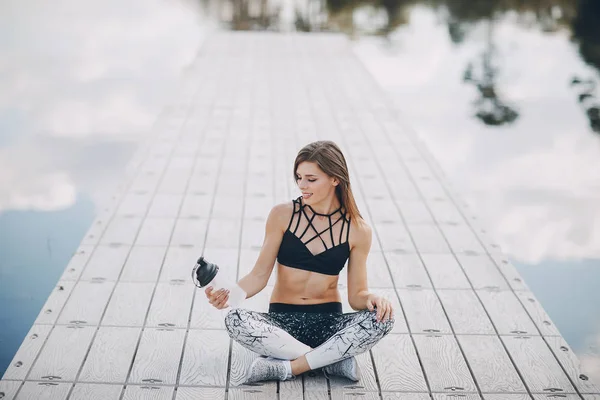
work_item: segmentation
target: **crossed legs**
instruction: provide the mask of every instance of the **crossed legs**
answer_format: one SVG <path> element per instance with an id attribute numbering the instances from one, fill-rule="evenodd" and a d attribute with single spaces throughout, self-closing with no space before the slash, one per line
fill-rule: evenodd
<path id="1" fill-rule="evenodd" d="M 291 361 L 292 373 L 297 375 L 307 371 L 317 369 L 367 351 L 392 330 L 394 319 L 379 323 L 376 318 L 376 311 L 365 310 L 351 313 L 310 313 L 302 312 L 280 313 L 274 312 L 264 313 L 243 309 L 235 309 L 226 314 L 225 323 L 229 336 L 241 345 L 258 354 Z"/>

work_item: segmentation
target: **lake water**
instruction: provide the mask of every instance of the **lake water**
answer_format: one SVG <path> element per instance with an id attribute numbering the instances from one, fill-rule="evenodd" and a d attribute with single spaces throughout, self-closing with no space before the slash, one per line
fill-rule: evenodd
<path id="1" fill-rule="evenodd" d="M 404 1 L 402 7 L 385 10 L 358 6 L 351 10 L 326 9 L 324 2 L 269 2 L 266 11 L 277 18 L 260 19 L 260 7 L 251 6 L 246 16 L 215 1 L 185 1 L 111 0 L 84 2 L 64 0 L 51 3 L 9 0 L 0 4 L 0 248 L 0 377 L 3 373 L 101 206 L 109 199 L 140 141 L 171 96 L 209 29 L 340 30 L 350 35 L 354 52 L 389 93 L 405 124 L 425 143 L 464 198 L 486 219 L 486 227 L 515 265 L 581 361 L 586 374 L 600 380 L 600 168 L 600 136 L 589 113 L 595 104 L 593 85 L 599 78 L 593 51 L 579 49 L 578 43 L 570 40 L 572 29 L 565 21 L 578 12 L 556 0 L 552 8 L 530 13 L 480 11 L 483 15 L 463 14 L 466 10 L 431 7 L 444 1 Z M 599 47 L 589 42 L 584 49 Z M 302 4 L 296 14 L 293 4 Z"/>

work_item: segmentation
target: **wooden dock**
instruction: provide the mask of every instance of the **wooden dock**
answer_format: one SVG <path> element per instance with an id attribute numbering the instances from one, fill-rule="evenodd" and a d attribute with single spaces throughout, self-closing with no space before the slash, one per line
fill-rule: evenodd
<path id="1" fill-rule="evenodd" d="M 432 157 L 412 133 L 403 128 L 389 99 L 352 52 L 343 35 L 251 33 L 218 33 L 207 39 L 183 80 L 176 99 L 166 108 L 131 162 L 128 173 L 110 204 L 101 209 L 0 382 L 0 399 L 104 400 L 273 399 L 337 399 L 476 400 L 575 399 L 600 400 L 600 387 L 581 374 L 577 358 L 522 279 L 448 181 Z M 250 386 L 239 384 L 254 355 L 230 340 L 223 326 L 223 313 L 211 307 L 190 278 L 195 260 L 202 254 L 225 269 L 231 278 L 239 279 L 253 267 L 263 239 L 266 216 L 273 205 L 297 197 L 291 171 L 296 152 L 308 142 L 323 139 L 335 140 L 346 153 L 357 202 L 375 234 L 368 265 L 370 289 L 388 296 L 396 306 L 395 329 L 369 352 L 358 357 L 363 377 L 356 385 L 342 379 L 327 380 L 320 371 L 307 373 L 293 381 L 264 383 Z M 266 311 L 274 277 L 267 288 L 247 302 L 245 307 Z M 345 292 L 346 272 L 340 278 L 340 291 Z"/>

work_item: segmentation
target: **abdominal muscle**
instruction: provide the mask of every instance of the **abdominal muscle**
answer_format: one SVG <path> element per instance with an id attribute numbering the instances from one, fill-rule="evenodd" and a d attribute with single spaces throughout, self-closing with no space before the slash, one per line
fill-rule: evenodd
<path id="1" fill-rule="evenodd" d="M 303 304 L 316 304 L 332 302 L 341 302 L 341 297 L 337 287 L 337 284 L 339 276 L 334 276 L 293 268 L 277 263 L 277 280 L 271 296 L 270 303 Z"/>

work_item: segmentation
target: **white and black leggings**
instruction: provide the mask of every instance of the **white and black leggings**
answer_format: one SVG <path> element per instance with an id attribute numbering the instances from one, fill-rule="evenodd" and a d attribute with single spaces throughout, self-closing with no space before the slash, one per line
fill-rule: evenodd
<path id="1" fill-rule="evenodd" d="M 343 314 L 341 303 L 333 302 L 314 305 L 296 305 L 271 302 L 268 313 L 253 311 L 239 308 L 231 310 L 225 318 L 226 328 L 231 338 L 250 350 L 261 355 L 282 359 L 292 360 L 305 355 L 309 366 L 313 370 L 368 351 L 392 329 L 394 323 L 393 319 L 383 322 L 377 322 L 376 311 L 365 310 Z"/>

